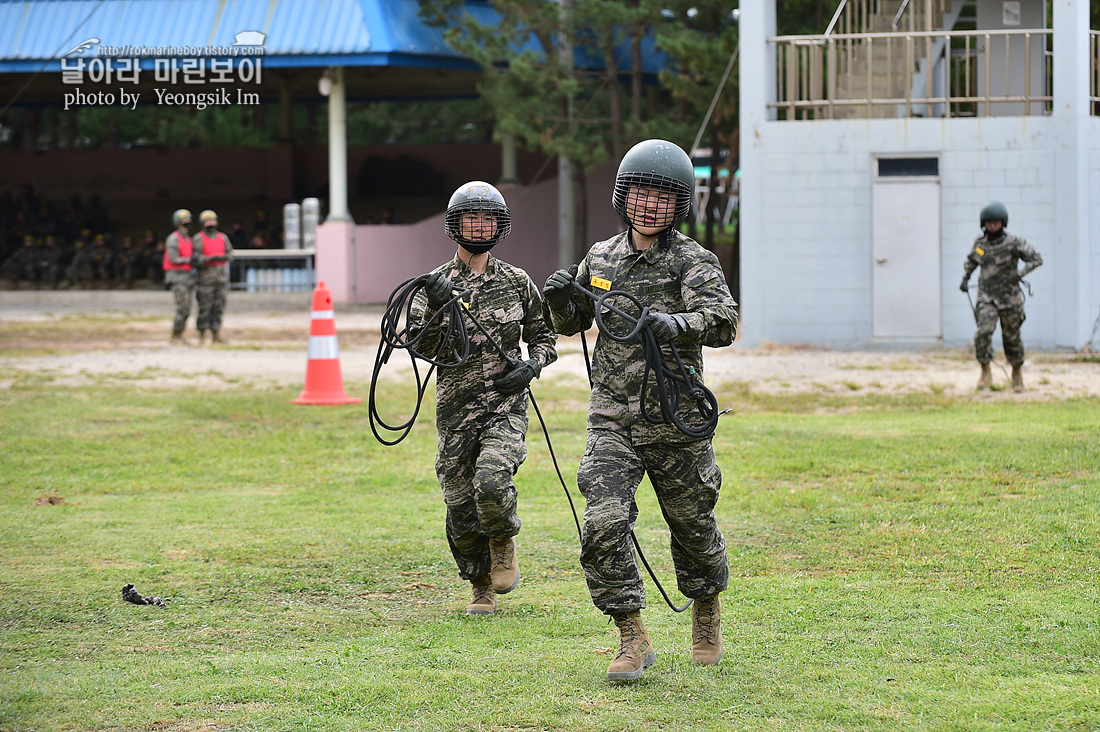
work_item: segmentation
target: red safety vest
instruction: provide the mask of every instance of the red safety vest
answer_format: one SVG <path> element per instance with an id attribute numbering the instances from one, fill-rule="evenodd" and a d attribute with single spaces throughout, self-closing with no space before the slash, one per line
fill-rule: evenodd
<path id="1" fill-rule="evenodd" d="M 175 264 L 170 261 L 167 244 L 163 260 L 163 271 L 176 270 L 190 271 L 192 268 L 190 261 L 192 254 L 192 242 L 190 238 L 182 234 L 178 230 L 173 232 L 179 243 L 179 256 L 187 260 L 185 264 Z"/>
<path id="2" fill-rule="evenodd" d="M 223 236 L 219 231 L 215 236 L 210 236 L 204 233 L 202 235 L 202 256 L 223 257 L 224 259 L 226 251 L 225 242 Z"/>

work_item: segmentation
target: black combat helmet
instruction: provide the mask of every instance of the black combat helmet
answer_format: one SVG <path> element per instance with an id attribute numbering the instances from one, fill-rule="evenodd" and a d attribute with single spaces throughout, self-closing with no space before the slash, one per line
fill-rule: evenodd
<path id="1" fill-rule="evenodd" d="M 980 227 L 984 229 L 984 225 L 986 221 L 995 220 L 1000 220 L 1002 223 L 1002 228 L 1007 228 L 1009 220 L 1007 208 L 1001 202 L 993 201 L 986 205 L 980 212 Z"/>
<path id="2" fill-rule="evenodd" d="M 679 146 L 665 140 L 651 139 L 636 144 L 624 155 L 617 172 L 613 196 L 613 207 L 625 224 L 631 227 L 632 223 L 627 217 L 627 193 L 632 186 L 670 191 L 677 195 L 671 227 L 686 220 L 691 209 L 695 182 L 694 168 L 689 157 Z"/>
<path id="3" fill-rule="evenodd" d="M 448 236 L 457 242 L 465 249 L 476 254 L 485 252 L 509 235 L 511 228 L 511 219 L 510 212 L 503 196 L 494 186 L 482 181 L 471 181 L 460 186 L 451 196 L 445 216 L 445 230 Z M 470 212 L 490 212 L 495 217 L 497 228 L 491 240 L 477 242 L 462 237 L 460 223 L 462 215 Z"/>

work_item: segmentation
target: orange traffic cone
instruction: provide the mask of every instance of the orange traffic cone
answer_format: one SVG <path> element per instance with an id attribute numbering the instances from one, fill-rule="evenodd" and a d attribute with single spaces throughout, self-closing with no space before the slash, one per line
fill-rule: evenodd
<path id="1" fill-rule="evenodd" d="M 349 397 L 343 386 L 331 292 L 325 286 L 324 282 L 319 282 L 313 293 L 310 333 L 306 374 L 304 387 L 299 397 L 290 403 L 297 404 L 310 404 L 333 405 L 361 403 L 362 399 Z"/>

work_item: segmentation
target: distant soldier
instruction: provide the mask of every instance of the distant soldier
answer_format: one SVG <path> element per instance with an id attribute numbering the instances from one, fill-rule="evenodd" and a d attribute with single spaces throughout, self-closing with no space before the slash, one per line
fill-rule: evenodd
<path id="1" fill-rule="evenodd" d="M 3 274 L 17 288 L 21 282 L 38 282 L 36 263 L 38 252 L 37 241 L 34 236 L 28 234 L 23 237 L 23 246 L 15 251 L 3 264 Z"/>
<path id="2" fill-rule="evenodd" d="M 165 278 L 165 285 L 172 290 L 175 304 L 171 341 L 178 343 L 185 342 L 183 336 L 195 291 L 195 282 L 192 263 L 193 245 L 189 230 L 192 220 L 191 213 L 186 209 L 178 209 L 172 214 L 173 232 L 169 234 L 165 241 L 165 249 L 162 266 Z"/>
<path id="3" fill-rule="evenodd" d="M 113 259 L 113 253 L 104 234 L 96 234 L 91 259 L 92 273 L 94 281 L 105 287 L 109 285 L 112 279 L 113 273 L 112 263 Z"/>
<path id="4" fill-rule="evenodd" d="M 233 257 L 233 247 L 226 235 L 218 230 L 218 216 L 213 210 L 205 210 L 200 213 L 201 232 L 193 236 L 193 261 L 197 275 L 196 292 L 198 303 L 197 325 L 202 343 L 208 329 L 211 333 L 211 343 L 223 343 L 220 333 L 226 303 L 228 286 L 228 263 Z"/>
<path id="5" fill-rule="evenodd" d="M 58 245 L 54 236 L 47 236 L 39 252 L 37 263 L 40 281 L 52 287 L 56 287 L 61 275 L 61 263 L 65 253 L 62 247 Z"/>
<path id="6" fill-rule="evenodd" d="M 130 290 L 133 286 L 133 282 L 137 277 L 141 263 L 141 253 L 135 246 L 131 236 L 123 236 L 113 259 L 113 277 L 117 285 L 123 286 Z"/>
<path id="7" fill-rule="evenodd" d="M 155 290 L 164 280 L 164 273 L 163 264 L 165 248 L 165 242 L 156 238 L 154 231 L 150 229 L 146 231 L 143 239 L 139 246 L 144 264 L 143 275 L 151 280 Z"/>
<path id="8" fill-rule="evenodd" d="M 959 290 L 969 293 L 969 279 L 975 269 L 980 268 L 975 316 L 977 327 L 974 341 L 976 358 L 982 368 L 977 389 L 990 388 L 992 377 L 989 364 L 993 359 L 992 337 L 999 318 L 1002 331 L 1002 342 L 1006 358 L 1012 366 L 1012 382 L 1014 391 L 1023 392 L 1022 367 L 1025 355 L 1020 330 L 1025 318 L 1023 294 L 1019 282 L 1030 272 L 1042 265 L 1043 259 L 1025 240 L 1007 232 L 1008 212 L 1002 203 L 993 201 L 980 211 L 980 224 L 984 234 L 975 240 L 964 264 L 964 275 Z M 1019 260 L 1025 261 L 1025 267 L 1018 269 Z"/>
<path id="9" fill-rule="evenodd" d="M 74 244 L 74 250 L 72 259 L 66 270 L 66 278 L 70 285 L 80 287 L 84 289 L 90 289 L 94 273 L 94 266 L 93 259 L 95 255 L 95 245 L 82 235 Z"/>

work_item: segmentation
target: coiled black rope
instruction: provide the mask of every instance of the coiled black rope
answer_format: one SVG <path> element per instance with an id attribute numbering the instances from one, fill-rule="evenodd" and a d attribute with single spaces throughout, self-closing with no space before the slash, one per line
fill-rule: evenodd
<path id="1" fill-rule="evenodd" d="M 573 287 L 595 301 L 594 322 L 601 333 L 615 342 L 641 342 L 645 367 L 642 384 L 642 417 L 651 424 L 672 424 L 686 436 L 698 439 L 711 437 L 715 432 L 720 414 L 716 397 L 696 376 L 694 368 L 684 366 L 674 342 L 667 343 L 676 371 L 669 367 L 658 341 L 647 323 L 649 312 L 648 306 L 642 306 L 638 299 L 625 291 L 611 290 L 597 296 L 574 280 Z M 678 415 L 681 399 L 685 393 L 696 402 L 696 409 L 702 420 L 699 424 L 689 424 Z M 603 314 L 605 310 L 621 317 L 631 328 L 627 334 L 616 334 L 604 323 Z M 655 416 L 645 402 L 651 376 L 655 383 L 660 414 Z M 636 317 L 607 302 L 609 298 L 623 298 L 631 302 L 640 312 Z M 591 368 L 588 358 L 587 345 L 582 331 L 582 340 L 591 385 Z"/>
<path id="2" fill-rule="evenodd" d="M 373 434 L 384 445 L 393 446 L 401 442 L 410 432 L 421 409 L 428 382 L 435 368 L 454 368 L 462 365 L 470 355 L 470 340 L 465 318 L 469 319 L 504 359 L 514 366 L 516 362 L 462 303 L 469 290 L 457 291 L 451 299 L 426 321 L 420 332 L 410 338 L 408 331 L 414 298 L 423 287 L 428 275 L 419 275 L 403 282 L 390 294 L 381 322 L 381 340 L 376 356 L 369 396 L 369 420 Z M 381 370 L 396 349 L 408 352 L 416 382 L 417 399 L 412 416 L 400 425 L 388 425 L 377 412 L 376 388 Z M 557 476 L 568 500 L 577 531 L 578 541 L 582 543 L 582 530 L 576 507 L 557 460 L 546 424 L 532 392 L 528 387 L 529 398 L 540 423 Z M 672 602 L 644 555 L 635 534 L 631 531 L 631 538 L 640 559 L 667 605 L 675 612 L 682 612 L 692 605 L 692 599 L 679 608 Z M 430 327 L 445 315 L 449 316 L 434 353 L 428 357 L 416 348 Z M 416 360 L 424 360 L 430 367 L 421 379 Z M 384 439 L 377 427 L 399 434 L 393 439 Z"/>

